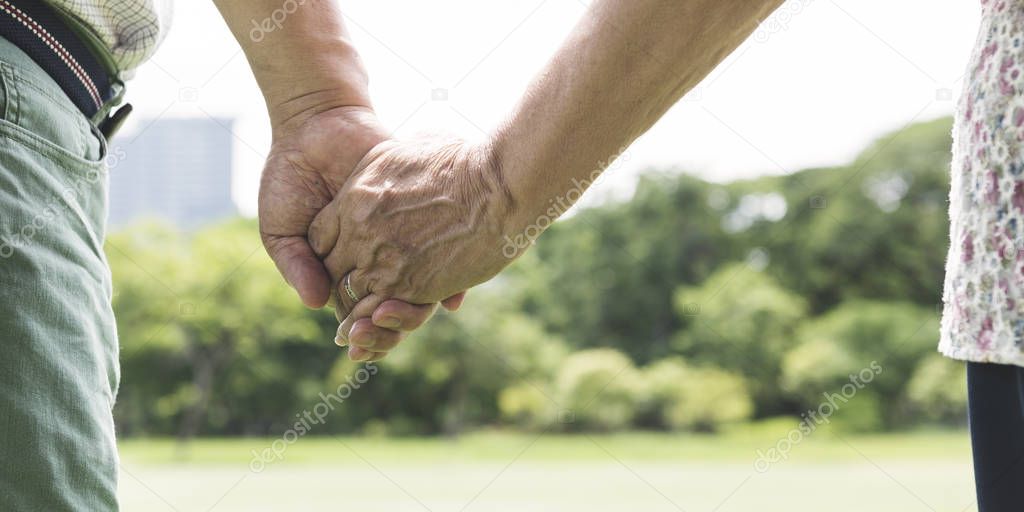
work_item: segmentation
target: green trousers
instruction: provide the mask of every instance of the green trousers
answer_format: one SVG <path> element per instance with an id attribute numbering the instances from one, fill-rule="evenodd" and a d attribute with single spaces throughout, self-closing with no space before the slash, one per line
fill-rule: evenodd
<path id="1" fill-rule="evenodd" d="M 117 511 L 118 462 L 111 409 L 114 403 L 119 378 L 116 327 L 111 306 L 111 278 L 103 251 L 108 175 L 104 160 L 106 141 L 49 76 L 12 44 L 0 37 L 0 304 L 4 311 L 0 315 L 0 511 Z"/>

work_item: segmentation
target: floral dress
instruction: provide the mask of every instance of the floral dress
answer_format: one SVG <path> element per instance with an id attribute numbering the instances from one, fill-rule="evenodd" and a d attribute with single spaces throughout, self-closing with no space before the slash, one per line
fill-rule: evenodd
<path id="1" fill-rule="evenodd" d="M 1024 366 L 1024 64 L 1024 0 L 982 0 L 982 23 L 966 77 L 965 89 L 958 106 L 953 134 L 954 140 L 950 198 L 951 240 L 946 269 L 940 352 L 955 359 Z"/>

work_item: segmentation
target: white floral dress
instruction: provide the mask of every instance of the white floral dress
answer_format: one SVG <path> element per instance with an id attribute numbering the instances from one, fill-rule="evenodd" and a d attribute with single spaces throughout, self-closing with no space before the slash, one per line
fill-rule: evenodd
<path id="1" fill-rule="evenodd" d="M 982 23 L 956 114 L 950 196 L 951 242 L 947 260 L 940 351 L 947 356 L 957 359 L 1024 366 L 1024 65 L 1024 0 L 982 0 Z"/>

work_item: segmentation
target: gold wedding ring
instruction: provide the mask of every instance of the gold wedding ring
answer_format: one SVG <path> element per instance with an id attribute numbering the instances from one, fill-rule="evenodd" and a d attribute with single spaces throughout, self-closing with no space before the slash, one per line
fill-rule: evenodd
<path id="1" fill-rule="evenodd" d="M 345 275 L 343 282 L 343 286 L 346 293 L 354 302 L 354 303 L 358 303 L 360 299 L 352 287 L 350 280 L 351 272 Z"/>

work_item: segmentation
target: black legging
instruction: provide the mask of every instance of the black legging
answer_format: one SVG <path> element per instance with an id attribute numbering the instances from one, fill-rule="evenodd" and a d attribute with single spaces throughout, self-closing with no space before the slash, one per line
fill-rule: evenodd
<path id="1" fill-rule="evenodd" d="M 979 512 L 1024 512 L 1024 367 L 983 363 L 967 363 L 970 432 L 972 444 Z"/>

